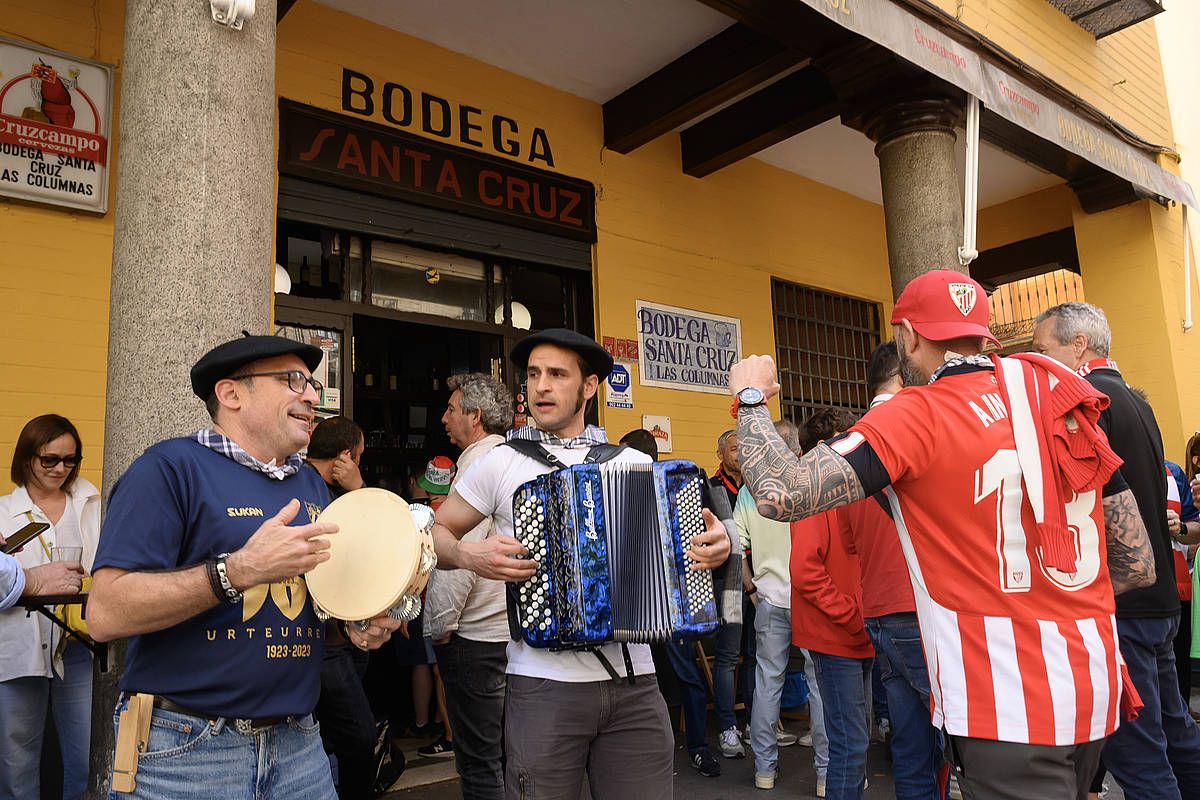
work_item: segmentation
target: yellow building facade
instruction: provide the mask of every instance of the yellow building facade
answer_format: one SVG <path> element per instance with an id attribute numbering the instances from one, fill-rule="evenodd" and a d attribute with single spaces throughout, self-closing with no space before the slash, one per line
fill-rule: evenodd
<path id="1" fill-rule="evenodd" d="M 531 165 L 593 185 L 595 193 L 595 242 L 590 245 L 590 327 L 598 339 L 638 340 L 637 301 L 737 319 L 742 353 L 777 353 L 778 281 L 865 302 L 873 308 L 884 339 L 893 296 L 882 207 L 869 200 L 756 159 L 744 159 L 701 179 L 681 172 L 679 135 L 670 132 L 626 155 L 606 149 L 601 105 L 313 0 L 299 0 L 279 24 L 275 92 L 280 99 L 338 114 L 353 123 L 370 122 L 477 154 L 528 164 L 530 152 L 548 146 L 554 165 L 541 158 Z M 0 303 L 8 346 L 0 354 L 5 381 L 0 387 L 0 453 L 10 453 L 23 422 L 41 413 L 59 412 L 78 424 L 85 444 L 84 475 L 99 485 L 108 351 L 108 300 L 120 144 L 114 119 L 110 210 L 102 216 L 0 198 Z M 1184 290 L 1180 212 L 1145 199 L 1089 215 L 1066 186 L 1057 185 L 980 210 L 980 251 L 1071 228 L 1087 298 L 1106 309 L 1114 329 L 1114 354 L 1129 381 L 1148 391 L 1163 430 L 1168 456 L 1178 458 L 1186 435 L 1200 423 L 1200 393 L 1189 368 L 1200 356 L 1199 331 L 1183 332 Z M 1153 23 L 1145 23 L 1098 42 L 1045 3 L 1030 0 L 941 1 L 938 5 L 981 34 L 1152 142 L 1172 143 Z M 0 36 L 115 65 L 115 95 L 119 100 L 124 4 L 118 0 L 41 2 L 4 0 Z M 728 395 L 644 385 L 640 361 L 630 361 L 633 408 L 608 407 L 603 389 L 598 416 L 613 438 L 642 425 L 644 415 L 670 417 L 673 454 L 713 469 L 716 436 L 731 426 Z M 345 110 L 344 71 L 369 76 L 379 90 L 388 82 L 447 101 L 456 112 L 466 106 L 485 129 L 464 145 L 459 116 L 451 117 L 449 138 L 423 131 L 418 114 L 403 125 L 377 101 L 369 115 Z M 354 354 L 365 345 L 359 332 L 344 357 L 345 381 L 358 380 L 362 401 L 389 379 L 382 373 L 364 386 Z M 339 307 L 361 333 L 378 309 Z M 511 136 L 493 140 L 485 126 L 497 116 L 512 120 Z M 282 297 L 275 316 L 286 323 L 297 306 Z M 519 143 L 521 156 L 511 155 L 510 138 Z M 303 308 L 320 317 L 315 300 Z M 166 328 L 164 337 L 187 333 Z M 441 415 L 432 405 L 422 414 Z"/>

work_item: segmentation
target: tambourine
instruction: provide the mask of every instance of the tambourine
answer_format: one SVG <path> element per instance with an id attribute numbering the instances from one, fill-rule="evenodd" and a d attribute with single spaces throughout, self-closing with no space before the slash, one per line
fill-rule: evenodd
<path id="1" fill-rule="evenodd" d="M 338 524 L 339 532 L 329 537 L 331 557 L 306 574 L 306 583 L 318 617 L 323 621 L 331 617 L 353 623 L 365 630 L 366 620 L 385 614 L 402 621 L 414 620 L 422 609 L 421 594 L 437 562 L 431 532 L 434 514 L 428 506 L 408 503 L 394 493 L 379 488 L 364 488 L 343 495 L 329 504 L 319 516 L 318 521 Z"/>

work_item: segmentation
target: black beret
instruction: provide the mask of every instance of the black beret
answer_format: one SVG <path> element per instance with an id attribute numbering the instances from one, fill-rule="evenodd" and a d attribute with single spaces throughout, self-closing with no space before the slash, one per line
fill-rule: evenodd
<path id="1" fill-rule="evenodd" d="M 602 380 L 607 378 L 612 371 L 614 360 L 596 341 L 573 330 L 557 328 L 541 331 L 527 336 L 516 343 L 509 357 L 521 370 L 527 369 L 530 352 L 539 344 L 550 344 L 574 351 L 589 365 L 592 374 L 598 375 Z"/>
<path id="2" fill-rule="evenodd" d="M 243 336 L 216 346 L 199 359 L 191 369 L 190 373 L 193 392 L 205 401 L 212 393 L 217 382 L 234 374 L 240 367 L 257 360 L 292 354 L 297 355 L 311 371 L 319 366 L 324 354 L 321 349 L 312 345 L 277 336 L 253 335 L 243 331 Z"/>

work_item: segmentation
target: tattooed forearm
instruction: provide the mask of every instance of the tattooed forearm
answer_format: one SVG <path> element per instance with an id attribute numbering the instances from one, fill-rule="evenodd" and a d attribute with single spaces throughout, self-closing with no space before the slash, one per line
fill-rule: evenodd
<path id="1" fill-rule="evenodd" d="M 784 521 L 799 519 L 862 499 L 864 495 L 857 474 L 842 457 L 822 443 L 798 459 L 778 435 L 765 406 L 742 410 L 738 415 L 738 448 L 743 476 L 755 499 L 759 514 L 769 519 Z"/>
<path id="2" fill-rule="evenodd" d="M 1103 499 L 1108 564 L 1114 594 L 1121 594 L 1130 590 L 1154 585 L 1156 578 L 1156 571 L 1151 543 L 1134 497 L 1131 491 L 1127 490 Z"/>

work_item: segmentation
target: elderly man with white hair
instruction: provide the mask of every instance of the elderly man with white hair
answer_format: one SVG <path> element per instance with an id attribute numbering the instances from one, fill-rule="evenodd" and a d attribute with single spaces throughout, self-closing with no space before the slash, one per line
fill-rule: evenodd
<path id="1" fill-rule="evenodd" d="M 1152 585 L 1116 594 L 1116 612 L 1119 647 L 1144 706 L 1136 721 L 1123 724 L 1106 743 L 1103 753 L 1104 763 L 1130 797 L 1183 798 L 1200 797 L 1200 732 L 1179 692 L 1173 641 L 1180 625 L 1180 604 L 1175 582 L 1172 550 L 1166 515 L 1167 486 L 1162 439 L 1152 409 L 1125 381 L 1110 354 L 1112 334 L 1103 310 L 1084 302 L 1068 302 L 1045 310 L 1036 320 L 1032 348 L 1074 369 L 1094 388 L 1108 396 L 1111 405 L 1100 413 L 1099 422 L 1114 452 L 1125 462 L 1120 470 L 1137 500 L 1137 507 L 1152 544 L 1157 578 Z"/>

